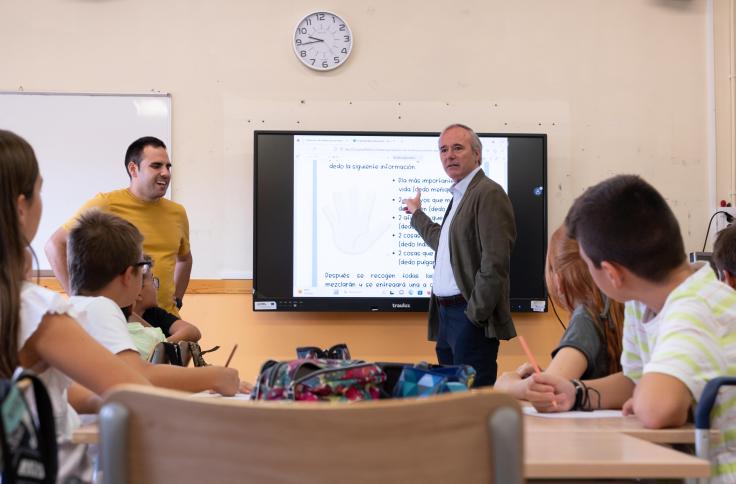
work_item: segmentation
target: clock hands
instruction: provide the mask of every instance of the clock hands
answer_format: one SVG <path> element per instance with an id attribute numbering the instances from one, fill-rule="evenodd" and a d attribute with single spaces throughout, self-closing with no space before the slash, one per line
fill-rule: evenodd
<path id="1" fill-rule="evenodd" d="M 310 40 L 311 38 L 313 42 L 309 42 L 311 43 L 318 42 L 324 42 L 324 39 L 317 38 L 312 36 L 307 36 Z"/>
<path id="2" fill-rule="evenodd" d="M 312 41 L 308 42 L 303 42 L 299 45 L 307 45 L 322 42 L 324 42 L 324 39 L 320 39 L 315 37 L 310 36 L 306 36 L 310 39 L 312 39 Z"/>

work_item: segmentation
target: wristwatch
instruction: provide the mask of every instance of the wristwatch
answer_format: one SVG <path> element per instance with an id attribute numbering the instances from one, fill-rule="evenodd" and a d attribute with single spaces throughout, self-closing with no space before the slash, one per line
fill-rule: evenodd
<path id="1" fill-rule="evenodd" d="M 180 298 L 175 298 L 175 302 L 177 309 L 181 309 L 183 305 L 183 298 L 179 297 Z"/>

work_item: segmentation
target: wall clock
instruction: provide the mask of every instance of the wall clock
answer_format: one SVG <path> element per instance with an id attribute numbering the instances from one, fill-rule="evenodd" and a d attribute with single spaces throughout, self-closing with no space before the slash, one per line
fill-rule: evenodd
<path id="1" fill-rule="evenodd" d="M 353 36 L 347 23 L 335 13 L 327 11 L 319 11 L 308 14 L 300 20 L 295 29 L 293 39 L 293 46 L 295 54 L 300 61 L 309 68 L 320 71 L 329 71 L 341 66 L 345 63 L 350 55 L 353 44 Z"/>

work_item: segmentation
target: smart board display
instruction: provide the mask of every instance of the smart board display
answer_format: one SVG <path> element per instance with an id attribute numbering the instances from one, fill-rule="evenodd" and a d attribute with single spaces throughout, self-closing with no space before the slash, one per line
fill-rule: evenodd
<path id="1" fill-rule="evenodd" d="M 409 224 L 409 216 L 401 210 L 401 199 L 413 196 L 417 188 L 421 191 L 423 210 L 437 222 L 441 222 L 450 199 L 449 187 L 453 183 L 445 174 L 439 159 L 437 133 L 314 132 L 256 131 L 255 135 L 254 266 L 254 310 L 319 311 L 423 311 L 427 309 L 432 282 L 434 254 Z M 518 234 L 511 262 L 511 304 L 514 311 L 545 311 L 544 260 L 546 249 L 546 135 L 480 134 L 483 146 L 482 165 L 484 172 L 507 191 L 514 207 Z"/>

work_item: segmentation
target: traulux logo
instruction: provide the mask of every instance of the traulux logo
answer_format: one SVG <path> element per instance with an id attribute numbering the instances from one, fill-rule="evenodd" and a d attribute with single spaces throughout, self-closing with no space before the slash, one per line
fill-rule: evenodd
<path id="1" fill-rule="evenodd" d="M 400 309 L 404 308 L 405 309 L 410 309 L 411 307 L 411 305 L 407 303 L 392 303 L 392 307 L 395 308 Z"/>

